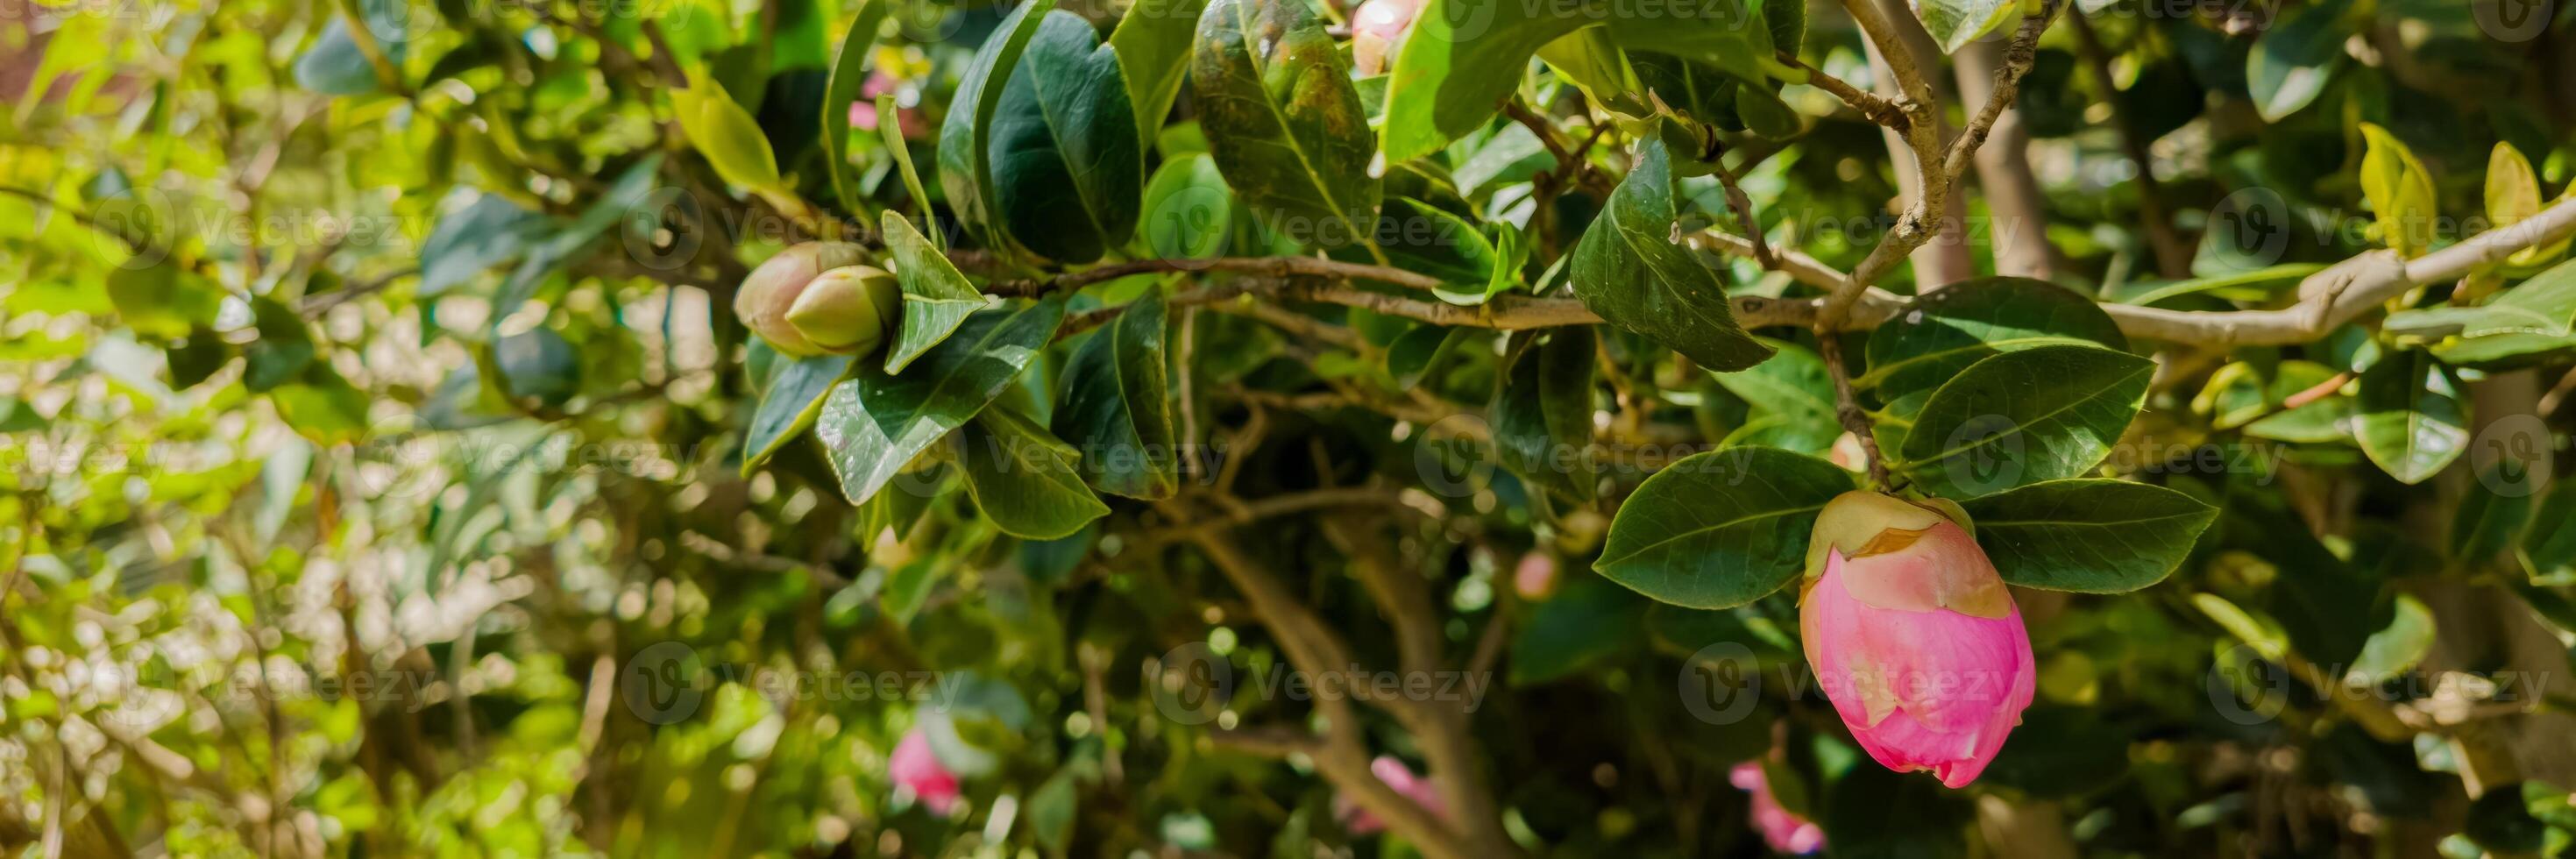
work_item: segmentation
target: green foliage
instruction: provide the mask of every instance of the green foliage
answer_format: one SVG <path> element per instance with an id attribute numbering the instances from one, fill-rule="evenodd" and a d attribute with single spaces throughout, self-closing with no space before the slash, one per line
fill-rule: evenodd
<path id="1" fill-rule="evenodd" d="M 2207 854 L 2559 854 L 2576 842 L 2564 683 L 2576 619 L 2575 264 L 2565 260 L 2576 152 L 2559 61 L 2576 21 L 2481 3 L 2317 1 L 2263 9 L 1955 0 L 1911 4 L 1935 51 L 1909 52 L 1937 92 L 2029 51 L 2012 125 L 1971 129 L 1981 106 L 1943 97 L 1904 119 L 1835 85 L 1887 91 L 1852 16 L 1791 0 L 1676 5 L 1428 0 L 1378 76 L 1356 76 L 1349 33 L 1393 6 L 1257 0 L 982 6 L 891 0 L 546 4 L 183 2 L 132 9 L 36 2 L 0 12 L 0 548 L 0 851 L 15 855 L 1752 855 L 1765 837 L 1732 773 L 1760 772 L 1781 809 L 1822 826 L 1830 855 Z M 1797 579 L 1825 503 L 1854 489 L 1888 492 L 1955 515 L 2002 576 L 2032 645 L 2034 702 L 1967 788 L 1883 768 L 1833 711 Z M 729 312 L 751 266 L 809 242 L 832 242 L 845 279 L 891 271 L 902 301 L 815 302 L 798 316 L 886 354 L 785 356 Z M 1907 217 L 1927 193 L 1904 134 L 1925 114 L 1966 172 L 1941 186 L 1965 221 Z M 1400 763 L 1440 796 L 1432 828 L 1367 786 Z M 959 783 L 955 807 L 892 764 L 908 736 Z"/>

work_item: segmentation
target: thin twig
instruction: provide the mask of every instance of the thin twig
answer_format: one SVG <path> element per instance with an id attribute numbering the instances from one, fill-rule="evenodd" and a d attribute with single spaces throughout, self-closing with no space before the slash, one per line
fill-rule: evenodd
<path id="1" fill-rule="evenodd" d="M 1847 431 L 1854 436 L 1866 455 L 1868 471 L 1874 486 L 1882 490 L 1892 488 L 1890 469 L 1876 441 L 1867 412 L 1859 405 L 1837 334 L 1829 332 L 1819 335 L 1819 348 L 1835 389 L 1837 419 Z"/>

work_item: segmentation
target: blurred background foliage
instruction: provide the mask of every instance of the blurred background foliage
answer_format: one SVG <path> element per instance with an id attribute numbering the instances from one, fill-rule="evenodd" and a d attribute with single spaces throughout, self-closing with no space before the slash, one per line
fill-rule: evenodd
<path id="1" fill-rule="evenodd" d="M 1254 685 L 1283 658 L 1228 581 L 1137 503 L 1058 541 L 1021 541 L 995 529 L 944 467 L 904 476 L 897 510 L 846 505 L 818 448 L 794 443 L 743 477 L 762 359 L 728 311 L 733 282 L 824 214 L 870 226 L 885 208 L 920 213 L 881 134 L 822 144 L 830 68 L 857 9 L 836 0 L 0 2 L 0 719 L 0 846 L 25 855 L 1402 855 L 1396 840 L 1345 835 L 1312 768 L 1223 748 L 1160 689 L 1169 660 L 1205 660 Z M 1493 672 L 1473 721 L 1511 838 L 1534 853 L 1692 855 L 1760 852 L 1727 767 L 1776 748 L 1814 783 L 1782 791 L 1849 855 L 2524 855 L 2565 850 L 2576 824 L 2568 630 L 2576 624 L 2576 494 L 2494 492 L 2483 453 L 2419 486 L 2387 478 L 2337 429 L 2247 428 L 2373 348 L 2366 331 L 2303 347 L 2246 347 L 2171 358 L 2115 466 L 2226 507 L 2172 581 L 2120 597 L 2024 593 L 2042 666 L 2040 703 L 1975 791 L 1867 767 L 1805 683 L 1786 595 L 1725 612 L 1659 606 L 1590 574 L 1609 503 L 1550 509 L 1507 472 L 1452 492 L 1423 488 L 1446 453 L 1398 401 L 1481 407 L 1503 371 L 1491 349 L 1390 367 L 1411 323 L 1328 307 L 1297 309 L 1357 335 L 1323 339 L 1233 313 L 1174 314 L 1200 351 L 1182 370 L 1227 489 L 1243 499 L 1365 492 L 1362 517 L 1433 585 L 1442 645 Z M 2501 142 L 2525 156 L 2544 191 L 2576 176 L 2576 10 L 2478 0 L 2173 3 L 2088 2 L 2041 41 L 2010 151 L 2043 191 L 2050 280 L 2101 300 L 2211 310 L 2283 300 L 2300 276 L 2384 242 L 2363 224 L 2363 122 L 2387 128 L 2429 169 L 2439 212 L 2481 212 L 2490 153 Z M 1796 134 L 1741 137 L 1745 185 L 1774 240 L 1847 270 L 1874 244 L 1900 186 L 1878 128 L 1815 88 L 1789 87 Z M 1837 431 L 1614 332 L 1598 348 L 1626 388 L 1608 430 L 1629 443 L 1763 442 L 1822 454 Z M 897 0 L 867 66 L 923 166 L 963 70 L 1005 10 Z M 1269 518 L 1240 537 L 1378 665 L 1397 649 L 1323 513 Z M 2480 423 L 2537 415 L 2517 461 L 2566 460 L 2569 343 L 2547 341 L 2457 378 Z M 788 188 L 739 192 L 671 120 L 675 79 L 704 75 L 754 115 Z M 1451 150 L 1445 167 L 1471 213 L 1524 224 L 1553 157 L 1519 126 L 1499 121 Z M 967 760 L 967 812 L 943 818 L 896 794 L 883 773 L 896 739 L 918 727 Z M 1858 32 L 1824 3 L 1793 53 L 1848 80 L 1870 77 Z M 1706 675 L 1765 690 L 1752 714 L 1704 719 L 1684 699 Z M 1186 169 L 1206 146 L 1187 90 L 1148 158 Z M 1238 692 L 1213 728 L 1297 722 L 1303 702 Z M 1600 193 L 1552 189 L 1553 256 L 1599 208 Z M 1736 260 L 1726 272 L 1737 295 L 1799 294 L 1788 278 Z M 1558 119 L 1581 114 L 1572 89 L 1535 66 L 1523 86 Z M 2322 698 L 2294 672 L 2347 666 L 2366 697 Z M 1120 304 L 1157 281 L 1144 276 L 1085 289 L 1075 311 Z M 1419 737 L 1370 713 L 1370 746 L 1411 757 Z M 1563 570 L 1549 586 L 1515 589 L 1512 571 L 1531 553 Z M 1993 274 L 2001 236 L 1970 236 L 1970 273 Z M 1255 256 L 1279 240 L 1239 224 L 1219 244 Z M 1728 209 L 1705 177 L 1684 184 L 1703 213 Z M 1107 30 L 1120 5 L 1065 4 Z M 960 249 L 961 268 L 1011 274 L 1009 265 Z M 1605 146 L 1584 157 L 1619 172 L 1627 158 Z M 827 164 L 848 153 L 846 197 Z"/>

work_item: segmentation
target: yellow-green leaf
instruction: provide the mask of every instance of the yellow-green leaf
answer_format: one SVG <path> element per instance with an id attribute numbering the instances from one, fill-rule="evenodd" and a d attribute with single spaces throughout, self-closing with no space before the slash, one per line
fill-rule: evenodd
<path id="1" fill-rule="evenodd" d="M 2382 243 L 2405 257 L 2416 257 L 2431 249 L 2436 213 L 2436 198 L 2430 173 L 2402 142 L 2377 124 L 2364 123 L 2361 127 L 2368 145 L 2359 177 L 2365 195 L 2375 211 Z"/>
<path id="2" fill-rule="evenodd" d="M 774 153 L 755 119 L 709 77 L 693 73 L 690 88 L 671 92 L 678 121 L 693 146 L 705 157 L 727 183 L 754 189 L 774 188 L 782 184 Z"/>

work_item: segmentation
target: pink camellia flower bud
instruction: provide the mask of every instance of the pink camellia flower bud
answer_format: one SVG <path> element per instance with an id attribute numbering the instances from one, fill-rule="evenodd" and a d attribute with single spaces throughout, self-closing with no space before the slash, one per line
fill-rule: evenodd
<path id="1" fill-rule="evenodd" d="M 1355 9 L 1350 19 L 1355 70 L 1362 76 L 1376 75 L 1385 70 L 1423 5 L 1422 0 L 1368 0 Z"/>
<path id="2" fill-rule="evenodd" d="M 933 813 L 944 816 L 954 810 L 960 802 L 961 791 L 958 779 L 938 761 L 925 734 L 916 728 L 902 739 L 890 757 L 888 768 L 889 776 L 898 789 L 911 793 Z"/>
<path id="3" fill-rule="evenodd" d="M 1446 817 L 1445 803 L 1427 778 L 1418 777 L 1400 760 L 1392 756 L 1379 756 L 1372 761 L 1371 770 L 1382 782 L 1437 816 Z M 1365 835 L 1380 832 L 1386 828 L 1384 822 L 1347 797 L 1338 797 L 1335 803 L 1336 817 L 1342 821 L 1346 830 L 1352 835 Z"/>
<path id="4" fill-rule="evenodd" d="M 1533 551 L 1522 556 L 1515 569 L 1513 579 L 1514 589 L 1521 598 L 1534 602 L 1544 600 L 1555 591 L 1558 566 L 1554 558 L 1543 552 Z"/>
<path id="5" fill-rule="evenodd" d="M 1956 788 L 1973 781 L 1996 755 L 2035 693 L 2035 663 L 2023 619 L 1994 566 L 1961 523 L 1966 516 L 1940 500 L 1919 504 L 1876 492 L 1856 491 L 1840 495 L 1822 510 L 1811 538 L 1800 614 L 1805 653 L 1823 688 L 1854 737 L 1881 764 L 1895 771 L 1930 770 L 1945 786 Z"/>
<path id="6" fill-rule="evenodd" d="M 1795 855 L 1818 853 L 1824 842 L 1824 833 L 1818 825 L 1788 810 L 1779 803 L 1769 787 L 1762 765 L 1757 760 L 1737 764 L 1730 772 L 1730 781 L 1737 787 L 1750 793 L 1750 811 L 1753 822 L 1769 846 L 1776 852 Z"/>

